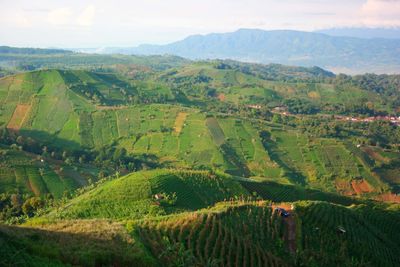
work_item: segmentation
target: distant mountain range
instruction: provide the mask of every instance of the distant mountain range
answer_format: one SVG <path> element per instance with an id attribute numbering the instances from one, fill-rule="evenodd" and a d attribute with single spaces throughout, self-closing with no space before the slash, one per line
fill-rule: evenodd
<path id="1" fill-rule="evenodd" d="M 72 51 L 61 49 L 51 49 L 31 48 L 21 48 L 6 46 L 0 46 L 0 54 L 22 54 L 27 55 L 25 54 L 36 55 L 44 55 L 63 54 L 69 54 L 73 53 Z"/>
<path id="2" fill-rule="evenodd" d="M 352 74 L 368 72 L 383 73 L 400 73 L 400 39 L 366 39 L 350 37 L 332 36 L 322 33 L 284 30 L 268 31 L 253 29 L 242 29 L 231 33 L 216 33 L 204 35 L 193 35 L 179 41 L 164 45 L 142 45 L 130 48 L 104 48 L 101 53 L 113 53 L 146 55 L 171 54 L 192 59 L 232 59 L 246 62 L 267 63 L 276 63 L 300 66 L 318 66 L 336 72 L 343 72 Z"/>
<path id="3" fill-rule="evenodd" d="M 319 33 L 324 33 L 333 36 L 341 36 L 361 38 L 375 38 L 396 39 L 400 39 L 400 27 L 394 28 L 361 28 L 348 27 L 344 28 L 336 28 L 326 29 L 315 31 Z"/>

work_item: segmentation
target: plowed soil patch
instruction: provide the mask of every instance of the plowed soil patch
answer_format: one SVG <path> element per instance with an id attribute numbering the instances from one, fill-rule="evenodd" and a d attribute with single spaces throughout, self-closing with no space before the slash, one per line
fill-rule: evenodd
<path id="1" fill-rule="evenodd" d="M 369 185 L 367 181 L 363 180 L 353 180 L 351 183 L 353 190 L 357 193 L 355 194 L 361 195 L 361 194 L 373 192 L 373 188 Z"/>
<path id="2" fill-rule="evenodd" d="M 187 113 L 183 112 L 179 112 L 176 118 L 174 127 L 174 131 L 177 135 L 181 133 L 182 129 L 188 115 Z"/>
<path id="3" fill-rule="evenodd" d="M 336 188 L 339 193 L 346 196 L 350 196 L 355 194 L 352 187 L 348 181 L 338 179 L 335 183 Z"/>
<path id="4" fill-rule="evenodd" d="M 11 119 L 8 124 L 7 127 L 8 129 L 18 131 L 22 126 L 28 115 L 31 108 L 31 105 L 23 104 L 19 104 L 15 109 Z"/>
<path id="5" fill-rule="evenodd" d="M 384 193 L 386 194 L 382 194 L 377 197 L 377 199 L 383 201 L 387 202 L 400 203 L 400 195 L 395 194 L 391 193 Z"/>

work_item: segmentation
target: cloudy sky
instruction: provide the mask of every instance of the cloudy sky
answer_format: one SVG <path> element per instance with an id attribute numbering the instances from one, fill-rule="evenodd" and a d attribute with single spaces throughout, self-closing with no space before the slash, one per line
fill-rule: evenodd
<path id="1" fill-rule="evenodd" d="M 0 0 L 0 45 L 39 47 L 90 47 L 113 46 L 133 46 L 143 43 L 165 43 L 177 40 L 192 34 L 203 34 L 213 32 L 225 32 L 243 28 L 313 30 L 336 27 L 400 27 L 400 0 L 243 0 L 116 0 L 110 1 L 62 0 L 58 1 L 42 0 Z"/>

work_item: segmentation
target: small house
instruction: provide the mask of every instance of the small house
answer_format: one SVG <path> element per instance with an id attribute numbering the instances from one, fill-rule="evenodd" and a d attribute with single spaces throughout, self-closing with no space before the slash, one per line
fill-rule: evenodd
<path id="1" fill-rule="evenodd" d="M 155 194 L 154 197 L 156 200 L 160 200 L 164 199 L 164 196 L 161 194 Z"/>
<path id="2" fill-rule="evenodd" d="M 345 234 L 346 232 L 347 231 L 343 228 L 345 227 L 339 226 L 337 228 L 337 232 L 340 234 Z"/>

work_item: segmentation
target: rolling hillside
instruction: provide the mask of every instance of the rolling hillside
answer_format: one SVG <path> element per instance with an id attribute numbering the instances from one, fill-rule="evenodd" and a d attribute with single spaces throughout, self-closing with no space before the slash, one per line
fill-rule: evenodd
<path id="1" fill-rule="evenodd" d="M 380 94 L 366 90 L 350 82 L 333 84 L 331 79 L 336 79 L 331 73 L 317 69 L 254 65 L 225 61 L 199 62 L 166 71 L 155 72 L 144 79 L 135 79 L 123 75 L 75 70 L 45 70 L 24 73 L 0 79 L 0 125 L 9 135 L 4 141 L 9 145 L 16 144 L 29 151 L 56 160 L 85 163 L 125 173 L 146 168 L 164 167 L 192 169 L 214 169 L 238 176 L 247 177 L 257 176 L 272 180 L 282 180 L 289 183 L 312 187 L 324 191 L 375 198 L 390 193 L 399 181 L 393 179 L 395 164 L 385 167 L 388 162 L 382 161 L 379 169 L 374 165 L 381 160 L 369 159 L 370 155 L 347 140 L 314 135 L 297 126 L 303 124 L 302 120 L 285 125 L 282 119 L 274 121 L 269 110 L 274 107 L 286 104 L 290 110 L 300 105 L 297 101 L 306 101 L 307 105 L 320 105 L 328 110 L 349 105 L 356 100 L 362 102 L 364 98 L 376 102 L 375 109 L 384 110 L 390 107 Z M 11 186 L 16 166 L 12 166 L 12 170 L 8 171 L 4 183 Z M 251 105 L 263 106 L 252 111 Z M 43 193 L 53 190 L 43 189 Z"/>
<path id="2" fill-rule="evenodd" d="M 332 193 L 327 193 L 316 190 L 305 189 L 301 187 L 283 183 L 260 181 L 245 179 L 224 174 L 205 171 L 160 170 L 134 172 L 122 177 L 101 183 L 71 200 L 57 211 L 49 214 L 49 218 L 74 219 L 137 219 L 196 210 L 209 207 L 219 202 L 228 200 L 233 201 L 240 199 L 245 200 L 259 198 L 276 202 L 284 202 L 302 200 L 322 200 L 345 205 L 360 203 L 356 198 L 342 197 Z"/>

